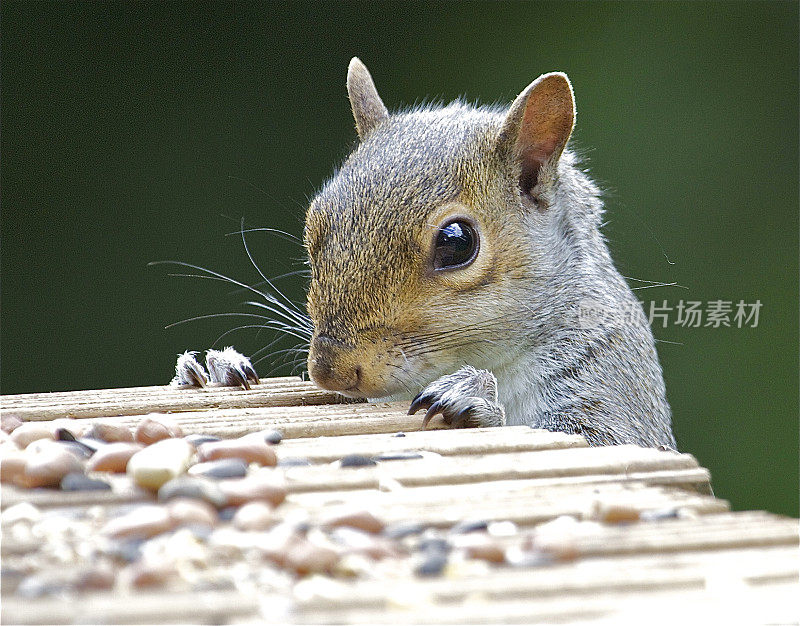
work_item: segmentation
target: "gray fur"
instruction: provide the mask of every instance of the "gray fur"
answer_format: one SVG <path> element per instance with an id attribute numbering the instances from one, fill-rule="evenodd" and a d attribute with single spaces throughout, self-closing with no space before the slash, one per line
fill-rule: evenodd
<path id="1" fill-rule="evenodd" d="M 494 373 L 507 424 L 522 424 L 584 435 L 592 444 L 634 443 L 647 446 L 675 446 L 663 380 L 652 334 L 642 308 L 615 267 L 599 229 L 603 209 L 599 191 L 568 148 L 544 162 L 529 197 L 520 191 L 520 157 L 509 148 L 507 111 L 492 107 L 473 107 L 457 102 L 441 107 L 423 107 L 391 115 L 370 127 L 363 140 L 313 201 L 308 212 L 305 235 L 312 275 L 307 307 L 315 329 L 309 357 L 309 371 L 317 383 L 353 397 L 410 397 L 432 382 L 467 365 Z M 444 279 L 425 269 L 429 252 L 424 236 L 432 228 L 432 213 L 451 202 L 461 202 L 482 226 L 488 256 L 481 281 L 461 285 L 454 274 Z M 584 301 L 599 302 L 614 315 L 595 326 L 581 324 L 576 314 Z"/>

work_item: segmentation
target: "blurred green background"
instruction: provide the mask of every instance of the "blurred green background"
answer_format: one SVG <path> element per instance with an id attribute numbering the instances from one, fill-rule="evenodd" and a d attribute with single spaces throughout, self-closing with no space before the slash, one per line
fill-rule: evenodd
<path id="1" fill-rule="evenodd" d="M 244 217 L 246 226 L 279 228 L 300 235 L 305 204 L 355 144 L 344 84 L 347 62 L 356 54 L 369 66 L 387 106 L 395 108 L 427 99 L 509 101 L 541 72 L 565 70 L 573 81 L 579 109 L 575 142 L 607 194 L 607 236 L 619 269 L 628 277 L 680 284 L 639 291 L 642 300 L 762 301 L 757 328 L 655 328 L 679 445 L 712 470 L 716 494 L 740 509 L 756 508 L 797 515 L 798 497 L 798 6 L 797 2 L 521 3 L 400 3 L 24 2 L 4 0 L 2 10 L 2 393 L 146 385 L 168 383 L 177 352 L 208 347 L 237 320 L 223 317 L 164 329 L 167 324 L 196 315 L 243 311 L 247 294 L 215 281 L 170 277 L 167 266 L 146 267 L 151 260 L 174 259 L 196 263 L 249 283 L 260 281 L 235 233 Z M 257 263 L 269 277 L 300 268 L 301 248 L 267 233 L 253 233 L 247 238 Z M 267 335 L 244 329 L 221 339 L 250 354 L 267 342 Z M 279 281 L 293 299 L 303 300 L 303 280 L 297 276 Z M 259 373 L 284 373 L 266 361 L 259 363 Z"/>

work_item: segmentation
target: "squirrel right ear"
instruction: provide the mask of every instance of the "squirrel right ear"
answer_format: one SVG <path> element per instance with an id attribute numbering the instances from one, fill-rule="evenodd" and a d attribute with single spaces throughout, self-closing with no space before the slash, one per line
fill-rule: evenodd
<path id="1" fill-rule="evenodd" d="M 540 171 L 545 164 L 557 162 L 572 132 L 575 118 L 575 108 L 572 87 L 565 73 L 555 72 L 542 75 L 530 84 L 513 102 L 503 123 L 498 139 L 498 148 L 518 161 L 521 167 L 519 182 L 522 192 L 529 195 L 538 182 Z"/>
<path id="2" fill-rule="evenodd" d="M 390 116 L 377 91 L 371 76 L 366 67 L 357 57 L 353 57 L 350 62 L 347 77 L 347 91 L 356 125 L 357 134 L 362 141 L 383 121 Z"/>

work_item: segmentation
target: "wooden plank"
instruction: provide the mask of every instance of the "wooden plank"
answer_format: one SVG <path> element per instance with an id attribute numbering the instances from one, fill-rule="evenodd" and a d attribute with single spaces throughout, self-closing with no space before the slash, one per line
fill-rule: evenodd
<path id="1" fill-rule="evenodd" d="M 623 474 L 698 468 L 697 460 L 690 455 L 667 452 L 627 445 L 627 446 L 575 448 L 501 454 L 443 456 L 421 460 L 393 461 L 369 467 L 348 468 L 344 471 L 337 471 L 333 468 L 317 466 L 286 468 L 287 483 L 292 492 L 329 490 L 376 489 L 389 478 L 405 486 L 469 483 L 500 480 L 561 477 L 600 474 Z"/>
<path id="2" fill-rule="evenodd" d="M 81 596 L 79 601 L 66 601 L 62 598 L 47 598 L 34 601 L 12 597 L 3 598 L 1 618 L 4 624 L 72 624 L 76 623 L 99 624 L 170 623 L 223 624 L 236 617 L 259 614 L 260 602 L 267 599 L 238 592 L 206 590 L 201 593 L 182 591 L 164 593 L 158 592 L 138 591 L 134 594 L 86 594 Z M 263 616 L 264 623 L 285 623 L 285 616 L 277 610 L 270 615 Z M 276 608 L 283 604 L 276 598 Z"/>
<path id="3" fill-rule="evenodd" d="M 422 417 L 407 415 L 408 402 L 397 403 L 311 404 L 305 405 L 223 409 L 216 408 L 212 405 L 204 406 L 205 410 L 186 410 L 185 406 L 174 413 L 140 413 L 131 409 L 131 415 L 110 414 L 104 415 L 83 416 L 81 423 L 88 425 L 97 420 L 134 426 L 146 415 L 152 418 L 165 417 L 181 425 L 185 432 L 207 434 L 228 438 L 238 437 L 248 433 L 268 428 L 277 428 L 288 438 L 386 433 L 421 430 Z M 447 428 L 440 420 L 433 420 L 428 426 L 428 430 Z"/>
<path id="4" fill-rule="evenodd" d="M 406 503 L 434 501 L 464 501 L 488 494 L 503 492 L 510 497 L 528 497 L 528 492 L 545 492 L 549 489 L 584 489 L 587 494 L 600 485 L 616 485 L 626 488 L 630 486 L 665 487 L 707 495 L 697 487 L 707 484 L 708 471 L 702 467 L 697 469 L 675 470 L 621 474 L 592 474 L 577 476 L 491 481 L 443 485 L 428 485 L 398 488 L 390 484 L 381 489 L 327 490 L 290 492 L 287 500 L 304 506 L 319 503 L 344 503 L 373 502 L 385 498 L 398 503 Z"/>
<path id="5" fill-rule="evenodd" d="M 349 454 L 355 454 L 372 457 L 390 453 L 424 450 L 446 456 L 476 454 L 497 454 L 502 453 L 578 447 L 588 447 L 586 440 L 581 436 L 530 428 L 526 426 L 510 426 L 503 428 L 464 429 L 441 431 L 405 431 L 403 438 L 389 434 L 326 436 L 285 440 L 277 450 L 281 458 L 292 457 L 303 457 L 315 463 L 333 462 Z"/>
<path id="6" fill-rule="evenodd" d="M 339 492 L 335 498 L 303 498 L 298 500 L 291 494 L 276 512 L 277 518 L 287 518 L 299 512 L 314 522 L 324 519 L 332 507 L 342 505 L 348 508 L 367 508 L 387 523 L 414 521 L 430 526 L 449 527 L 462 520 L 510 521 L 524 525 L 537 523 L 565 515 L 570 515 L 581 518 L 591 518 L 596 507 L 615 505 L 642 512 L 666 509 L 687 509 L 699 514 L 720 513 L 728 510 L 728 504 L 718 499 L 672 488 L 654 487 L 633 483 L 623 486 L 611 483 L 561 486 L 535 487 L 508 492 L 469 485 L 458 485 L 470 488 L 452 490 L 444 488 L 418 495 L 414 489 L 388 493 L 379 491 L 359 492 L 355 498 Z M 57 506 L 45 499 L 40 502 L 25 497 L 25 492 L 16 492 L 6 506 L 21 502 L 37 504 L 44 509 L 53 509 Z M 110 506 L 122 506 L 131 503 L 131 498 L 98 498 L 95 503 Z M 154 501 L 153 496 L 137 489 L 135 496 L 137 502 Z M 3 554 L 12 549 L 27 549 L 16 545 L 3 545 Z M 109 516 L 114 514 L 114 509 L 106 511 Z M 319 494 L 301 494 L 306 496 Z"/>
<path id="7" fill-rule="evenodd" d="M 298 610 L 309 613 L 324 609 L 365 607 L 390 608 L 391 604 L 402 604 L 401 595 L 410 600 L 423 597 L 434 603 L 462 602 L 472 597 L 482 597 L 490 601 L 520 597 L 535 598 L 592 594 L 596 592 L 624 591 L 633 592 L 667 588 L 703 589 L 710 583 L 714 584 L 722 577 L 745 584 L 761 585 L 797 582 L 800 550 L 782 546 L 762 549 L 751 548 L 722 550 L 715 552 L 689 552 L 661 555 L 650 554 L 585 560 L 576 568 L 574 563 L 554 562 L 536 567 L 514 568 L 505 567 L 461 576 L 458 584 L 453 584 L 452 576 L 432 579 L 407 578 L 396 581 L 403 588 L 387 587 L 385 580 L 337 581 L 314 594 L 313 586 L 299 603 Z M 457 575 L 458 564 L 452 566 Z"/>
<path id="8" fill-rule="evenodd" d="M 450 498 L 471 496 L 485 491 L 517 493 L 527 488 L 547 489 L 571 486 L 590 486 L 600 484 L 636 484 L 644 486 L 666 486 L 707 495 L 708 471 L 703 468 L 622 474 L 597 474 L 551 478 L 473 483 L 454 485 L 413 487 L 393 492 L 398 501 L 431 499 L 440 502 Z M 23 501 L 43 509 L 66 508 L 97 505 L 117 505 L 129 503 L 154 501 L 153 494 L 145 490 L 132 487 L 126 477 L 110 476 L 105 474 L 101 477 L 112 484 L 112 491 L 89 491 L 67 492 L 45 489 L 20 490 L 5 484 L 0 492 L 0 506 L 4 509 Z M 322 498 L 329 503 L 347 503 L 368 502 L 383 491 L 375 489 L 366 490 L 303 492 L 289 496 L 288 501 L 305 504 L 304 498 Z M 426 490 L 431 490 L 430 494 L 422 495 Z"/>
<path id="9" fill-rule="evenodd" d="M 219 387 L 209 387 L 202 389 L 187 389 L 168 386 L 161 386 L 11 395 L 0 396 L 0 407 L 3 411 L 16 414 L 20 419 L 30 421 L 52 420 L 59 418 L 83 418 L 128 415 L 141 415 L 155 412 L 186 411 L 250 407 L 327 404 L 341 402 L 343 397 L 335 393 L 321 390 L 315 386 L 296 377 L 266 379 L 248 390 Z"/>
<path id="10" fill-rule="evenodd" d="M 101 596 L 76 603 L 47 599 L 33 603 L 14 598 L 7 599 L 2 611 L 3 623 L 34 624 L 86 623 L 124 624 L 143 623 L 176 623 L 225 624 L 231 623 L 360 624 L 420 623 L 424 624 L 487 623 L 560 623 L 606 617 L 610 623 L 639 623 L 648 616 L 651 621 L 655 614 L 671 623 L 723 623 L 796 623 L 796 585 L 784 584 L 767 587 L 748 587 L 722 594 L 700 589 L 686 589 L 678 585 L 644 591 L 596 591 L 586 596 L 526 597 L 519 599 L 490 602 L 479 596 L 458 604 L 437 605 L 429 603 L 426 595 L 418 597 L 414 605 L 405 607 L 398 603 L 383 609 L 318 610 L 308 613 L 291 613 L 284 598 L 274 597 L 261 598 L 243 594 L 182 593 L 150 597 L 146 595 L 113 599 Z"/>
<path id="11" fill-rule="evenodd" d="M 422 423 L 421 416 L 407 416 L 408 402 L 370 403 L 242 409 L 234 409 L 203 412 L 174 414 L 170 417 L 181 424 L 185 431 L 209 434 L 225 438 L 237 437 L 252 432 L 269 428 L 280 430 L 287 439 L 311 437 L 387 433 L 394 433 L 412 430 L 420 430 Z M 442 428 L 441 421 L 429 425 L 430 429 Z"/>
<path id="12" fill-rule="evenodd" d="M 346 499 L 312 503 L 307 499 L 300 504 L 290 499 L 282 506 L 281 515 L 289 516 L 294 511 L 308 515 L 312 522 L 323 519 L 332 506 L 344 504 L 348 507 L 366 508 L 388 523 L 414 520 L 429 526 L 448 527 L 462 520 L 512 521 L 518 524 L 530 525 L 565 515 L 591 519 L 595 507 L 614 505 L 641 512 L 673 508 L 690 510 L 698 514 L 720 513 L 728 510 L 727 502 L 677 489 L 656 488 L 633 484 L 623 487 L 613 484 L 538 488 L 511 494 L 501 491 L 476 490 L 472 494 L 459 491 L 465 497 L 456 499 L 445 489 L 439 489 L 439 497 L 426 500 L 405 501 L 398 493 L 374 492 L 369 500 Z"/>
<path id="13" fill-rule="evenodd" d="M 775 548 L 763 550 L 731 550 L 714 553 L 697 552 L 674 555 L 596 559 L 583 562 L 578 569 L 571 563 L 556 563 L 536 568 L 500 569 L 470 574 L 453 573 L 448 577 L 429 580 L 405 577 L 399 570 L 393 580 L 343 581 L 312 579 L 298 583 L 293 601 L 281 597 L 233 591 L 196 594 L 178 591 L 150 592 L 112 596 L 89 595 L 72 604 L 61 599 L 29 601 L 4 597 L 3 623 L 115 623 L 172 622 L 221 623 L 250 619 L 275 623 L 368 623 L 400 622 L 425 622 L 434 610 L 442 620 L 449 614 L 451 623 L 473 623 L 460 613 L 463 606 L 492 607 L 499 617 L 509 619 L 508 604 L 517 605 L 522 597 L 528 609 L 511 615 L 572 616 L 590 608 L 589 614 L 611 615 L 633 611 L 658 596 L 674 595 L 679 607 L 688 600 L 718 601 L 727 594 L 769 599 L 785 618 L 789 600 L 797 591 L 797 549 Z M 601 607 L 591 604 L 600 597 L 606 601 Z"/>
<path id="14" fill-rule="evenodd" d="M 673 510 L 685 505 L 689 497 L 696 503 L 715 503 L 712 508 L 716 512 L 729 510 L 726 501 L 707 496 L 699 496 L 696 492 L 647 482 L 647 474 L 643 473 L 623 482 L 603 476 L 590 476 L 469 483 L 450 485 L 434 485 L 381 490 L 375 489 L 344 491 L 325 491 L 289 493 L 285 502 L 300 507 L 315 509 L 343 505 L 349 508 L 387 509 L 400 506 L 422 516 L 429 507 L 459 505 L 464 513 L 459 519 L 477 519 L 470 512 L 475 506 L 489 510 L 488 516 L 479 519 L 499 520 L 504 518 L 491 513 L 491 505 L 482 506 L 484 502 L 511 506 L 515 503 L 536 503 L 540 506 L 561 502 L 565 499 L 582 499 L 584 506 L 578 510 L 572 505 L 559 514 L 588 514 L 594 502 L 604 496 L 616 495 L 615 502 L 621 505 L 647 494 L 666 493 L 673 494 Z M 703 504 L 702 510 L 709 508 Z"/>
<path id="15" fill-rule="evenodd" d="M 552 598 L 529 597 L 488 603 L 483 597 L 472 598 L 460 604 L 438 605 L 426 603 L 426 596 L 418 598 L 414 607 L 405 608 L 394 605 L 388 609 L 372 610 L 316 611 L 308 615 L 297 616 L 294 623 L 307 624 L 537 624 L 572 623 L 635 624 L 645 623 L 692 624 L 704 623 L 715 624 L 786 624 L 797 623 L 797 585 L 785 584 L 764 588 L 756 587 L 730 590 L 726 593 L 715 593 L 702 589 L 667 588 L 633 592 L 597 592 L 585 597 L 560 596 Z"/>
<path id="16" fill-rule="evenodd" d="M 170 396 L 190 394 L 194 392 L 216 395 L 230 395 L 234 397 L 244 390 L 230 387 L 207 387 L 203 389 L 177 388 L 169 385 L 130 387 L 50 392 L 11 394 L 2 395 L 3 407 L 11 409 L 22 408 L 46 407 L 62 404 L 75 404 L 80 405 L 100 401 L 111 402 L 117 399 L 137 399 L 145 402 L 152 397 L 166 395 Z M 313 384 L 295 376 L 262 379 L 261 384 L 252 386 L 262 391 L 289 389 L 299 391 L 317 389 Z"/>
<path id="17" fill-rule="evenodd" d="M 113 475 L 106 473 L 97 473 L 96 475 L 112 485 L 112 491 L 76 491 L 72 492 L 41 488 L 33 489 L 21 489 L 4 483 L 0 491 L 0 506 L 3 510 L 20 503 L 28 503 L 42 509 L 83 507 L 97 505 L 110 505 L 154 501 L 155 497 L 151 492 L 133 486 L 126 475 Z"/>
<path id="18" fill-rule="evenodd" d="M 653 523 L 624 526 L 608 526 L 602 535 L 581 537 L 576 544 L 576 551 L 582 556 L 625 554 L 644 552 L 655 552 L 664 553 L 689 550 L 711 550 L 737 546 L 798 545 L 798 524 L 796 520 L 759 512 L 733 513 L 727 516 L 702 516 L 684 525 L 682 520 L 666 520 L 658 524 L 659 533 L 655 533 Z"/>
<path id="19" fill-rule="evenodd" d="M 667 554 L 691 551 L 706 551 L 777 546 L 787 546 L 797 551 L 799 538 L 797 520 L 786 518 L 763 512 L 735 512 L 703 515 L 695 518 L 656 520 L 620 525 L 598 525 L 572 540 L 573 550 L 581 559 L 601 557 L 652 554 L 665 558 Z M 4 557 L 22 554 L 36 548 L 37 544 L 25 546 L 12 542 L 3 542 L 2 548 Z M 520 516 L 514 507 L 506 511 L 488 512 L 484 518 L 502 520 Z M 535 507 L 531 506 L 530 520 L 520 520 L 521 532 L 528 532 L 530 524 L 539 521 Z M 514 546 L 519 542 L 519 536 L 498 539 L 503 545 Z M 318 511 L 309 511 L 316 518 L 322 514 Z M 651 499 L 650 503 L 659 506 L 664 504 Z M 582 514 L 579 505 L 576 509 L 576 515 Z M 649 498 L 655 494 L 643 493 Z M 430 519 L 435 513 L 428 513 Z"/>
<path id="20" fill-rule="evenodd" d="M 675 593 L 674 605 L 684 607 L 694 594 L 707 610 L 724 599 L 738 598 L 741 593 L 752 602 L 753 594 L 766 593 L 783 620 L 797 612 L 799 552 L 795 541 L 790 547 L 730 549 L 586 559 L 579 562 L 557 563 L 532 568 L 512 569 L 504 568 L 458 576 L 459 566 L 455 563 L 452 575 L 432 580 L 408 579 L 387 584 L 387 580 L 365 581 L 338 581 L 315 587 L 311 582 L 297 593 L 302 596 L 298 609 L 298 621 L 305 623 L 366 623 L 382 614 L 381 622 L 427 623 L 432 609 L 440 613 L 433 622 L 470 623 L 494 620 L 467 618 L 460 608 L 475 603 L 493 609 L 498 622 L 513 621 L 512 615 L 523 615 L 537 619 L 573 618 L 587 608 L 592 616 L 598 607 L 590 605 L 597 598 L 614 598 L 613 602 L 599 612 L 606 616 L 629 613 L 637 624 L 646 615 L 652 616 L 652 606 L 661 606 L 651 594 Z M 529 606 L 510 610 L 508 604 L 517 605 L 522 597 Z M 704 522 L 737 517 L 730 515 L 705 518 Z M 697 623 L 697 614 L 688 611 L 688 623 Z M 768 613 L 759 612 L 752 615 L 761 623 Z M 757 522 L 763 525 L 766 516 L 760 515 Z"/>

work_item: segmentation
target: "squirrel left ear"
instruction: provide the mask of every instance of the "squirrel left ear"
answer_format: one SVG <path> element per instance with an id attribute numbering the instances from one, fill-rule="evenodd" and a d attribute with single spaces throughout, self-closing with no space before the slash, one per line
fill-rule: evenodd
<path id="1" fill-rule="evenodd" d="M 366 67 L 357 57 L 353 57 L 349 64 L 347 78 L 347 89 L 352 111 L 355 119 L 357 133 L 362 141 L 369 135 L 376 126 L 389 117 L 388 112 L 379 95 L 369 72 Z"/>
<path id="2" fill-rule="evenodd" d="M 529 195 L 538 182 L 540 171 L 545 164 L 557 162 L 572 132 L 575 118 L 575 107 L 572 87 L 565 73 L 555 72 L 542 75 L 530 84 L 513 102 L 503 123 L 498 139 L 498 147 L 518 160 L 521 167 L 519 182 L 522 192 Z"/>

